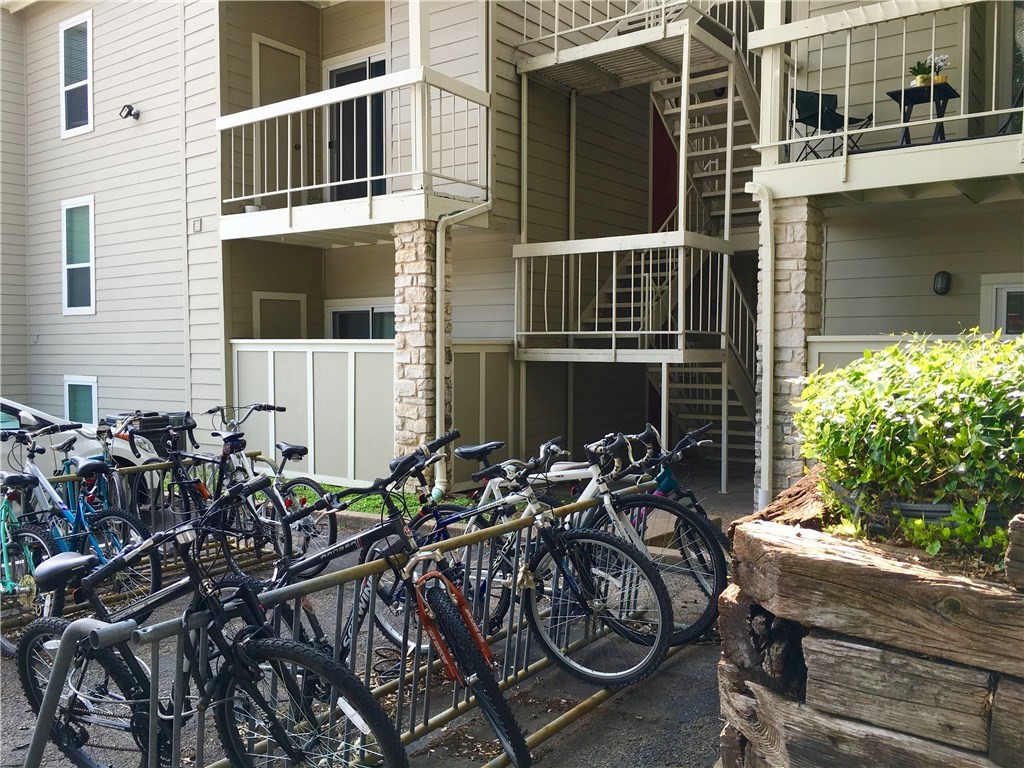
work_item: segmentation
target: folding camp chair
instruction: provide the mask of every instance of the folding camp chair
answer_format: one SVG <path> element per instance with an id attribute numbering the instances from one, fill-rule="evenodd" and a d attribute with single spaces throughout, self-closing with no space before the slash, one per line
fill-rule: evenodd
<path id="1" fill-rule="evenodd" d="M 832 157 L 839 153 L 842 147 L 836 132 L 842 130 L 846 122 L 845 116 L 837 112 L 838 95 L 797 90 L 794 94 L 794 120 L 790 123 L 795 136 L 808 139 L 796 160 L 798 161 L 809 158 Z M 863 118 L 848 118 L 850 128 L 869 128 L 872 122 L 873 113 Z M 859 150 L 859 136 L 850 135 L 848 139 L 847 152 Z M 805 133 L 801 137 L 792 123 L 796 123 L 805 126 Z"/>

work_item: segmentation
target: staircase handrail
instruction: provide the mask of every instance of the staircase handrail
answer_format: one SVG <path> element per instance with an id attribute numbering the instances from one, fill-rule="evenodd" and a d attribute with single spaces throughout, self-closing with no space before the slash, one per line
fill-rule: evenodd
<path id="1" fill-rule="evenodd" d="M 728 342 L 742 364 L 744 370 L 751 382 L 755 381 L 756 365 L 756 316 L 741 289 L 733 271 L 730 266 L 727 278 L 730 292 L 730 316 L 724 324 Z"/>

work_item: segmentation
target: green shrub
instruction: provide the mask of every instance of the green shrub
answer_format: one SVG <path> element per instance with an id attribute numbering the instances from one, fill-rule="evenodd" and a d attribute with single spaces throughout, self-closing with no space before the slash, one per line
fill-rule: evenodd
<path id="1" fill-rule="evenodd" d="M 983 336 L 974 330 L 948 342 L 918 336 L 879 352 L 865 352 L 864 357 L 842 369 L 811 375 L 801 396 L 795 422 L 802 436 L 802 455 L 821 462 L 831 487 L 845 489 L 859 514 L 867 517 L 867 523 L 890 534 L 902 529 L 903 537 L 933 552 L 951 542 L 979 549 L 996 548 L 1005 540 L 1005 532 L 982 532 L 986 507 L 1015 512 L 1024 510 L 1024 337 L 1009 341 Z M 954 512 L 945 526 L 903 519 L 889 510 L 900 502 L 923 504 L 942 502 L 951 504 Z"/>

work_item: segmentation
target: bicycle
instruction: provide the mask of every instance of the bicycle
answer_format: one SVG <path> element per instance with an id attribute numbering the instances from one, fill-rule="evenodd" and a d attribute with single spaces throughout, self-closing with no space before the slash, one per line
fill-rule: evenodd
<path id="1" fill-rule="evenodd" d="M 2 559 L 0 570 L 0 654 L 6 657 L 14 657 L 16 648 L 12 632 L 27 622 L 25 618 L 49 615 L 52 611 L 51 598 L 35 589 L 35 568 L 44 560 L 60 551 L 50 532 L 42 526 L 21 523 L 14 509 L 14 503 L 20 500 L 22 494 L 34 488 L 38 481 L 31 475 L 0 472 L 0 552 Z"/>
<path id="2" fill-rule="evenodd" d="M 527 462 L 511 459 L 474 474 L 474 480 L 492 480 L 479 505 L 467 509 L 440 504 L 424 506 L 410 526 L 426 545 L 450 538 L 449 525 L 466 521 L 467 532 L 488 527 L 515 514 L 517 505 L 523 505 L 521 516 L 534 515 L 537 538 L 534 547 L 522 546 L 513 534 L 489 540 L 487 553 L 473 556 L 468 548 L 462 550 L 452 570 L 470 595 L 476 617 L 488 633 L 496 633 L 504 623 L 517 585 L 522 588 L 519 598 L 525 607 L 528 625 L 552 661 L 580 679 L 611 688 L 634 683 L 650 674 L 666 656 L 673 625 L 671 598 L 657 569 L 632 543 L 604 531 L 568 529 L 536 495 L 527 478 L 549 461 L 556 447 L 551 441 L 541 448 L 540 456 Z M 393 641 L 399 631 L 399 622 L 410 606 L 408 594 L 396 583 L 379 590 L 375 620 Z M 464 456 L 480 446 L 455 451 Z M 509 494 L 498 490 L 504 485 L 516 489 Z M 404 636 L 398 647 L 409 647 Z"/>
<path id="3" fill-rule="evenodd" d="M 24 522 L 40 526 L 49 532 L 59 550 L 82 553 L 89 551 L 95 554 L 99 563 L 104 563 L 125 549 L 149 537 L 149 529 L 138 519 L 123 511 L 93 507 L 86 495 L 75 496 L 75 506 L 71 509 L 33 460 L 46 451 L 35 443 L 39 437 L 76 427 L 66 424 L 49 426 L 31 433 L 24 430 L 0 432 L 0 442 L 15 441 L 8 458 L 8 464 L 14 466 L 13 452 L 20 446 L 24 451 L 24 458 L 19 469 L 36 481 L 24 496 L 22 515 Z M 108 585 L 104 593 L 105 601 L 118 602 L 156 591 L 161 585 L 161 563 L 158 553 L 139 561 L 138 566 L 120 575 L 118 580 Z M 87 460 L 78 464 L 75 471 L 83 479 L 83 485 L 94 483 L 98 477 L 116 472 L 113 468 L 101 461 Z M 58 592 L 53 599 L 53 613 L 60 616 L 64 611 L 66 595 Z"/>
<path id="4" fill-rule="evenodd" d="M 81 578 L 82 590 L 102 620 L 112 623 L 134 620 L 187 595 L 193 598 L 182 617 L 183 626 L 202 625 L 202 630 L 189 630 L 183 637 L 183 672 L 167 696 L 151 711 L 151 677 L 147 667 L 124 641 L 102 650 L 94 650 L 86 639 L 78 643 L 70 672 L 65 679 L 49 739 L 78 766 L 122 765 L 125 753 L 140 755 L 139 766 L 147 766 L 151 747 L 159 750 L 158 765 L 171 766 L 175 716 L 180 723 L 212 707 L 218 738 L 231 765 L 247 767 L 278 760 L 290 765 L 378 765 L 388 768 L 407 768 L 407 757 L 392 723 L 371 694 L 348 669 L 307 645 L 274 636 L 254 590 L 245 582 L 227 594 L 206 576 L 194 551 L 205 529 L 217 525 L 225 507 L 265 490 L 270 480 L 262 477 L 230 488 L 200 516 L 156 534 L 92 572 L 94 557 L 73 555 L 55 557 L 37 572 L 40 588 L 60 590 L 66 582 Z M 182 579 L 120 611 L 110 612 L 98 597 L 96 587 L 167 543 L 173 544 L 186 574 Z M 53 651 L 70 622 L 46 617 L 30 624 L 18 644 L 18 675 L 32 710 L 38 714 L 55 660 Z M 189 624 L 190 617 L 206 612 L 210 619 Z M 156 728 L 156 745 L 151 742 L 151 728 Z"/>
<path id="5" fill-rule="evenodd" d="M 381 598 L 395 585 L 399 585 L 415 611 L 421 626 L 449 678 L 471 692 L 513 765 L 523 768 L 532 764 L 526 742 L 492 672 L 493 655 L 473 617 L 466 599 L 451 577 L 446 559 L 437 552 L 422 549 L 409 528 L 402 511 L 393 499 L 413 474 L 420 474 L 440 458 L 438 451 L 460 435 L 454 430 L 427 443 L 414 452 L 394 459 L 390 464 L 391 474 L 363 489 L 350 489 L 336 496 L 329 495 L 312 506 L 290 513 L 284 520 L 290 524 L 319 511 L 342 510 L 363 498 L 380 497 L 384 505 L 385 519 L 378 525 L 302 558 L 282 561 L 266 585 L 276 587 L 292 583 L 322 569 L 332 560 L 360 550 L 362 563 L 373 558 L 387 560 L 394 580 L 368 579 L 360 584 L 352 613 L 342 634 L 342 645 L 334 654 L 346 659 L 374 601 Z M 282 624 L 302 626 L 289 615 L 284 615 Z M 417 574 L 419 564 L 428 564 L 426 572 Z M 405 635 L 411 633 L 410 625 L 406 624 Z"/>
<path id="6" fill-rule="evenodd" d="M 231 478 L 232 457 L 245 451 L 245 441 L 236 433 L 224 437 L 220 456 L 192 453 L 178 449 L 180 437 L 184 434 L 194 448 L 200 447 L 193 434 L 197 422 L 187 413 L 181 426 L 167 426 L 160 431 L 167 444 L 167 461 L 173 465 L 163 472 L 170 475 L 159 483 L 175 501 L 170 507 L 174 515 L 183 519 L 202 514 L 212 502 L 223 493 L 226 481 Z M 269 545 L 276 558 L 289 553 L 292 546 L 290 527 L 281 522 L 286 513 L 279 495 L 269 485 L 267 493 L 261 493 L 256 497 L 247 497 L 223 509 L 217 537 L 222 544 L 221 550 L 229 567 L 240 573 L 244 572 L 232 554 L 235 549 L 246 548 L 261 557 L 265 546 Z M 209 483 L 191 474 L 188 461 L 195 467 L 211 467 Z M 134 451 L 137 431 L 132 425 L 125 429 L 130 448 Z M 233 540 L 235 546 L 226 546 L 229 538 Z M 207 544 L 208 535 L 202 543 Z"/>
<path id="7" fill-rule="evenodd" d="M 461 458 L 479 461 L 485 466 L 473 476 L 474 481 L 487 480 L 479 495 L 476 509 L 494 514 L 508 514 L 511 504 L 527 503 L 524 514 L 562 505 L 559 501 L 532 487 L 587 482 L 574 501 L 601 500 L 590 513 L 577 515 L 571 521 L 581 528 L 611 531 L 651 558 L 658 568 L 671 596 L 674 625 L 670 645 L 682 645 L 706 633 L 717 617 L 717 598 L 726 585 L 726 563 L 713 528 L 704 515 L 669 498 L 631 492 L 637 487 L 613 490 L 609 483 L 626 477 L 635 464 L 623 461 L 622 450 L 629 445 L 621 432 L 585 446 L 587 462 L 555 462 L 561 451 L 562 438 L 551 439 L 541 447 L 540 457 L 525 465 L 514 462 L 490 466 L 487 456 L 504 444 L 497 441 L 477 446 L 462 446 L 454 452 Z M 423 510 L 434 515 L 435 526 L 445 526 L 468 516 L 471 531 L 480 521 L 455 507 L 441 505 Z M 501 595 L 491 597 L 491 624 L 500 624 L 508 599 Z M 498 572 L 484 577 L 484 584 L 500 584 L 509 571 L 507 562 Z M 445 520 L 436 516 L 440 508 L 453 515 Z M 643 476 L 633 479 L 639 484 L 648 479 Z"/>
<path id="8" fill-rule="evenodd" d="M 262 456 L 249 460 L 241 453 L 235 452 L 230 455 L 230 476 L 233 483 L 264 473 L 256 467 L 257 462 L 268 467 L 274 482 L 273 489 L 279 494 L 284 508 L 289 512 L 314 503 L 325 496 L 326 491 L 320 484 L 310 478 L 301 476 L 285 478 L 284 467 L 288 461 L 299 461 L 308 454 L 308 447 L 279 441 L 274 445 L 282 455 L 278 465 L 268 458 Z M 297 523 L 292 533 L 292 544 L 297 548 L 295 553 L 300 555 L 320 550 L 338 541 L 337 521 L 333 515 L 326 515 L 314 520 L 307 516 Z M 243 439 L 244 433 L 238 431 L 254 412 L 286 412 L 286 407 L 263 403 L 240 406 L 214 406 L 206 411 L 206 415 L 219 416 L 220 425 L 214 424 L 215 430 L 211 434 L 226 441 Z"/>

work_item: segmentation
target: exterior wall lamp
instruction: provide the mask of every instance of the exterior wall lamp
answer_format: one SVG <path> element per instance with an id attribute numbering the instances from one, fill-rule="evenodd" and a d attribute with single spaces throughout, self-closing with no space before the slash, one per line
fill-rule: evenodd
<path id="1" fill-rule="evenodd" d="M 131 104 L 125 104 L 119 112 L 119 116 L 123 119 L 134 118 L 132 119 L 138 120 L 141 112 Z"/>
<path id="2" fill-rule="evenodd" d="M 940 271 L 935 273 L 932 287 L 935 294 L 942 296 L 948 294 L 951 288 L 952 277 L 950 272 L 946 271 Z"/>

